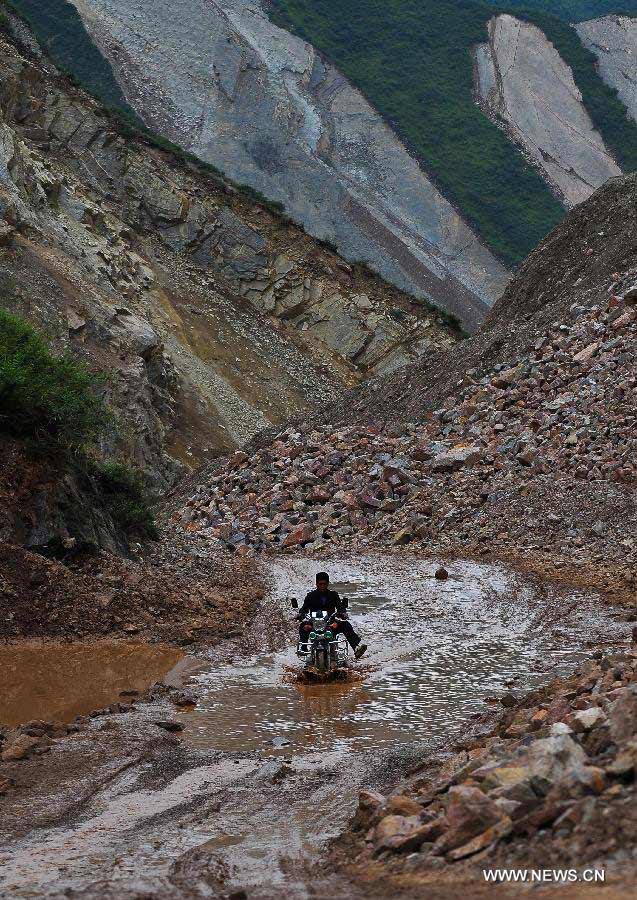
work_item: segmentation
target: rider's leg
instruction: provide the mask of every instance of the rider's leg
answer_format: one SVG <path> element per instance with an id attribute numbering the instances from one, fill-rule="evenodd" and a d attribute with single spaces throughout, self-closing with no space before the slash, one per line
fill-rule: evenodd
<path id="1" fill-rule="evenodd" d="M 361 642 L 361 638 L 354 630 L 352 624 L 348 621 L 341 621 L 337 623 L 337 630 L 345 636 L 347 641 L 354 651 Z"/>
<path id="2" fill-rule="evenodd" d="M 303 644 L 307 644 L 309 632 L 310 630 L 306 628 L 305 624 L 301 624 L 299 627 L 299 642 Z"/>
<path id="3" fill-rule="evenodd" d="M 358 659 L 367 651 L 367 645 L 361 642 L 361 637 L 354 631 L 353 627 L 349 621 L 341 621 L 337 623 L 337 629 L 343 634 L 354 651 L 354 655 Z"/>

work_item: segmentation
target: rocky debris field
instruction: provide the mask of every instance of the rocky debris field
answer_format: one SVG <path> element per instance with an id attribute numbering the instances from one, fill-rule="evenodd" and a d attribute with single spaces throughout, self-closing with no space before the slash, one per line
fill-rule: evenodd
<path id="1" fill-rule="evenodd" d="M 431 881 L 443 886 L 447 878 L 469 877 L 471 866 L 509 868 L 603 867 L 610 876 L 635 871 L 637 828 L 635 777 L 637 762 L 637 650 L 604 655 L 602 651 L 570 677 L 554 679 L 548 686 L 517 699 L 511 692 L 499 700 L 505 708 L 488 734 L 478 734 L 483 724 L 452 753 L 430 760 L 389 797 L 363 790 L 347 842 L 334 849 L 337 857 L 350 875 L 370 884 L 382 878 L 399 879 L 402 888 L 413 888 Z"/>
<path id="2" fill-rule="evenodd" d="M 125 559 L 102 551 L 97 555 L 80 555 L 65 562 L 48 559 L 17 546 L 0 543 L 0 638 L 8 639 L 45 637 L 76 639 L 111 635 L 189 644 L 195 642 L 214 643 L 240 630 L 263 595 L 263 584 L 249 560 L 239 560 L 225 551 L 204 543 L 182 542 L 177 534 L 174 541 L 166 537 L 142 558 Z"/>
<path id="3" fill-rule="evenodd" d="M 178 517 L 185 531 L 222 542 L 240 555 L 258 551 L 324 551 L 344 544 L 374 544 L 472 552 L 513 552 L 534 559 L 553 559 L 557 566 L 595 567 L 602 583 L 619 582 L 634 595 L 637 557 L 635 491 L 637 483 L 637 381 L 633 364 L 637 347 L 637 285 L 634 272 L 618 276 L 609 297 L 589 310 L 574 305 L 565 324 L 556 322 L 520 355 L 483 377 L 469 372 L 443 406 L 416 423 L 341 427 L 302 425 L 288 429 L 251 455 L 239 450 L 189 497 Z"/>

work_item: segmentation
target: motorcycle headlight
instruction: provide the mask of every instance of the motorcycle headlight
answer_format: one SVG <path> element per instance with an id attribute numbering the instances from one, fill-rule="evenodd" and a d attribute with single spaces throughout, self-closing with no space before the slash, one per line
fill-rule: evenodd
<path id="1" fill-rule="evenodd" d="M 332 632 L 330 630 L 326 630 L 328 631 L 325 631 L 324 636 L 326 639 L 331 640 L 333 636 Z"/>
<path id="2" fill-rule="evenodd" d="M 311 633 L 310 631 L 309 638 L 311 640 L 315 640 L 317 636 L 316 632 L 312 631 Z"/>

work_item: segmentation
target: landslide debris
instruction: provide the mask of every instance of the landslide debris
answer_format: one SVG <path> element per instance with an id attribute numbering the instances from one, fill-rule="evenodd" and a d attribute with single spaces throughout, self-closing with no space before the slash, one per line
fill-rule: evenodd
<path id="1" fill-rule="evenodd" d="M 79 555 L 65 561 L 51 560 L 8 543 L 0 543 L 0 639 L 40 638 L 74 639 L 109 636 L 133 637 L 137 640 L 158 640 L 188 644 L 196 642 L 215 643 L 242 628 L 263 596 L 264 586 L 254 566 L 207 542 L 184 542 L 179 535 L 168 534 L 144 556 L 127 559 L 103 551 L 96 555 Z"/>
<path id="2" fill-rule="evenodd" d="M 605 868 L 609 877 L 635 877 L 634 847 L 637 830 L 635 775 L 637 764 L 637 651 L 633 650 L 605 655 L 600 651 L 577 672 L 519 698 L 508 695 L 501 700 L 506 709 L 489 728 L 487 713 L 469 736 L 450 751 L 414 767 L 408 780 L 387 797 L 369 790 L 361 791 L 358 810 L 348 831 L 333 848 L 334 857 L 347 874 L 371 889 L 383 879 L 386 890 L 414 892 L 429 884 L 442 890 L 447 882 L 475 881 L 485 868 Z"/>
<path id="3" fill-rule="evenodd" d="M 637 480 L 637 381 L 634 364 L 637 347 L 637 269 L 618 277 L 611 292 L 589 308 L 575 307 L 564 322 L 555 322 L 518 353 L 485 375 L 470 371 L 442 405 L 413 424 L 382 423 L 336 427 L 307 424 L 290 427 L 250 455 L 240 451 L 202 481 L 177 515 L 185 531 L 222 541 L 240 553 L 298 549 L 322 552 L 334 547 L 372 543 L 386 547 L 408 544 L 421 549 L 466 552 L 489 550 L 585 568 L 602 585 L 634 592 L 637 563 L 637 512 L 634 499 Z"/>

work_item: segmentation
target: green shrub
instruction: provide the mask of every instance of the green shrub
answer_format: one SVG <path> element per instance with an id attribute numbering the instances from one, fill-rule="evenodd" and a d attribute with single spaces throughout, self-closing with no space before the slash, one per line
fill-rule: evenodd
<path id="1" fill-rule="evenodd" d="M 89 452 L 112 417 L 97 393 L 101 381 L 69 353 L 57 357 L 52 354 L 45 340 L 28 323 L 0 308 L 0 432 L 21 439 L 33 453 L 52 455 L 66 468 L 90 479 L 101 501 L 117 526 L 127 533 L 150 539 L 157 539 L 157 529 L 141 477 L 121 463 L 96 461 Z"/>
<path id="2" fill-rule="evenodd" d="M 149 498 L 140 475 L 121 463 L 90 460 L 87 464 L 87 473 L 93 476 L 98 486 L 101 497 L 116 524 L 125 532 L 135 534 L 144 539 L 157 540 L 159 536 Z"/>
<path id="3" fill-rule="evenodd" d="M 96 392 L 98 380 L 84 365 L 68 353 L 58 356 L 52 354 L 44 339 L 25 321 L 0 308 L 0 431 L 26 440 L 32 447 L 46 451 L 78 451 L 94 442 L 102 430 L 105 420 L 105 409 Z"/>

